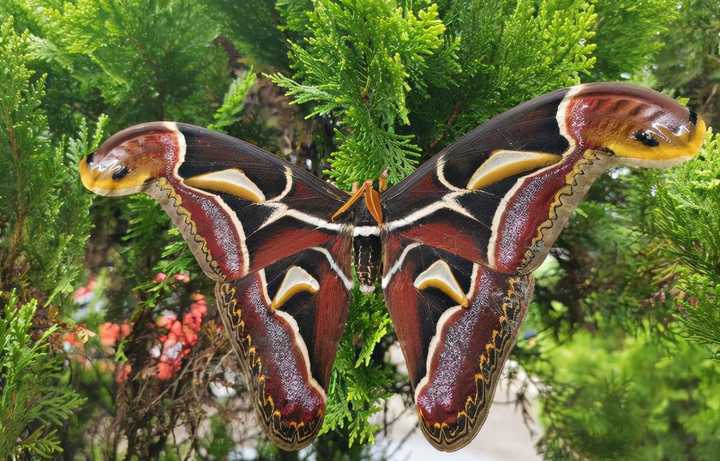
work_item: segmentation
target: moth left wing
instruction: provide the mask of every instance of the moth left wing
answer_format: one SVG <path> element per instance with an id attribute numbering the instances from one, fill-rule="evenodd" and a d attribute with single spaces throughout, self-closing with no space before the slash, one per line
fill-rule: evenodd
<path id="1" fill-rule="evenodd" d="M 198 128 L 182 126 L 182 131 L 187 144 L 187 156 L 177 172 L 185 186 L 211 194 L 231 210 L 241 225 L 248 259 L 244 272 L 248 274 L 237 278 L 227 277 L 217 283 L 216 293 L 219 309 L 235 350 L 240 355 L 257 413 L 271 439 L 283 449 L 297 449 L 311 443 L 322 425 L 331 368 L 348 313 L 349 293 L 352 283 L 350 266 L 351 246 L 350 228 L 345 222 L 329 222 L 330 215 L 342 202 L 347 194 L 305 172 L 268 155 L 251 145 Z"/>
<path id="2" fill-rule="evenodd" d="M 346 217 L 330 223 L 329 216 L 346 201 L 347 194 L 308 173 L 256 147 L 237 139 L 190 125 L 165 122 L 156 122 L 128 128 L 111 137 L 95 152 L 82 161 L 80 168 L 83 182 L 89 189 L 104 195 L 125 195 L 143 191 L 157 200 L 179 229 L 206 275 L 216 281 L 217 306 L 233 346 L 239 355 L 260 421 L 269 437 L 284 449 L 298 449 L 310 443 L 320 428 L 325 411 L 326 393 L 331 368 L 347 316 L 352 279 L 350 264 L 352 228 Z"/>
<path id="3" fill-rule="evenodd" d="M 158 183 L 163 195 L 173 200 L 179 199 L 190 206 L 198 204 L 190 213 L 205 221 L 197 221 L 193 231 L 201 235 L 207 233 L 207 249 L 219 266 L 205 271 L 209 277 L 222 280 L 233 280 L 254 272 L 285 257 L 315 246 L 331 248 L 338 235 L 347 235 L 350 231 L 347 221 L 330 222 L 329 216 L 347 200 L 347 194 L 301 168 L 296 167 L 257 147 L 238 139 L 191 125 L 177 124 L 184 146 L 184 154 L 171 173 Z"/>
<path id="4" fill-rule="evenodd" d="M 315 247 L 281 260 L 238 280 L 217 283 L 216 296 L 220 313 L 234 349 L 238 353 L 258 417 L 272 440 L 279 446 L 287 450 L 301 449 L 312 441 L 321 427 L 324 415 L 331 369 L 348 313 L 350 280 L 347 275 L 350 269 L 350 239 L 345 242 L 341 258 L 334 258 L 326 248 Z"/>

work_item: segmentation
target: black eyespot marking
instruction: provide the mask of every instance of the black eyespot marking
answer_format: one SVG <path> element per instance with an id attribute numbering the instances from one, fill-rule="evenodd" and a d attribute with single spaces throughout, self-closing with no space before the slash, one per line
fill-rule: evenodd
<path id="1" fill-rule="evenodd" d="M 698 116 L 696 112 L 691 110 L 689 112 L 689 121 L 694 125 L 696 125 Z"/>
<path id="2" fill-rule="evenodd" d="M 122 166 L 121 168 L 115 171 L 112 175 L 112 179 L 117 181 L 125 177 L 129 173 L 129 169 L 125 166 Z"/>
<path id="3" fill-rule="evenodd" d="M 95 152 L 91 153 L 86 157 L 86 161 L 88 165 L 92 164 L 94 157 L 94 153 Z"/>
<path id="4" fill-rule="evenodd" d="M 659 142 L 655 138 L 651 132 L 643 131 L 639 131 L 635 133 L 634 138 L 646 146 L 651 147 L 655 147 L 659 145 Z"/>

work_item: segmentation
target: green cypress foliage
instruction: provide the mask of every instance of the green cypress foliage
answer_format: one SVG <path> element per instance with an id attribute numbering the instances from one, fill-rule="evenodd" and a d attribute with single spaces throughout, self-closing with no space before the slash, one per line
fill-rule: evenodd
<path id="1" fill-rule="evenodd" d="M 657 241 L 657 250 L 661 258 L 673 264 L 672 269 L 679 306 L 678 316 L 690 338 L 708 345 L 720 360 L 720 310 L 718 306 L 720 291 L 720 198 L 720 135 L 708 136 L 704 149 L 698 159 L 661 176 L 661 182 L 656 185 L 654 199 L 649 205 L 644 233 Z"/>
<path id="2" fill-rule="evenodd" d="M 593 80 L 617 80 L 629 77 L 633 69 L 639 69 L 652 64 L 655 58 L 664 45 L 663 33 L 667 32 L 670 26 L 678 17 L 678 2 L 671 0 L 595 0 L 596 10 L 602 20 L 598 23 L 595 41 L 597 45 L 597 64 L 592 73 Z"/>
<path id="3" fill-rule="evenodd" d="M 677 5 L 678 15 L 661 38 L 665 45 L 656 61 L 654 73 L 660 86 L 670 89 L 679 94 L 690 98 L 693 107 L 716 126 L 720 116 L 720 98 L 715 97 L 720 79 L 720 7 L 720 3 L 704 0 L 686 0 Z"/>
<path id="4" fill-rule="evenodd" d="M 446 111 L 433 141 L 449 142 L 500 112 L 528 99 L 556 88 L 576 84 L 593 67 L 595 45 L 592 41 L 597 21 L 592 3 L 583 1 L 556 1 L 512 0 L 495 3 L 479 1 L 448 1 L 449 31 L 460 40 L 458 62 L 462 69 L 449 95 L 443 96 L 453 103 Z"/>
<path id="5" fill-rule="evenodd" d="M 45 76 L 37 76 L 30 66 L 29 35 L 15 33 L 12 19 L 6 19 L 0 26 L 0 55 L 5 60 L 0 70 L 3 89 L 0 93 L 0 169 L 5 173 L 0 189 L 0 318 L 0 458 L 49 458 L 61 450 L 58 430 L 81 404 L 83 399 L 65 384 L 62 359 L 50 350 L 50 341 L 59 329 L 56 325 L 40 330 L 33 322 L 40 300 L 44 303 L 65 304 L 66 297 L 83 274 L 83 255 L 90 228 L 89 207 L 92 199 L 83 191 L 76 174 L 76 166 L 80 156 L 96 146 L 102 136 L 103 118 L 99 123 L 94 135 L 90 136 L 86 124 L 81 120 L 79 133 L 74 139 L 63 135 L 54 140 L 48 129 L 47 117 L 41 107 L 45 93 Z M 44 317 L 53 311 L 43 308 Z"/>
<path id="6" fill-rule="evenodd" d="M 350 447 L 361 445 L 374 442 L 375 434 L 382 428 L 376 424 L 370 423 L 370 418 L 382 409 L 381 402 L 392 395 L 391 390 L 396 379 L 396 373 L 393 367 L 373 356 L 378 345 L 391 330 L 390 320 L 381 297 L 377 295 L 365 296 L 358 289 L 353 291 L 354 298 L 345 332 L 340 344 L 333 369 L 328 397 L 328 405 L 321 435 L 331 432 L 347 434 L 347 442 Z"/>
<path id="7" fill-rule="evenodd" d="M 65 385 L 61 358 L 49 353 L 49 340 L 57 329 L 54 325 L 37 336 L 33 330 L 33 318 L 38 307 L 35 300 L 21 305 L 14 293 L 0 292 L 3 311 L 0 317 L 0 392 L 0 458 L 5 459 L 27 459 L 50 458 L 61 449 L 58 430 L 84 401 L 79 395 Z"/>
<path id="8" fill-rule="evenodd" d="M 51 299 L 57 294 L 67 294 L 81 275 L 84 249 L 90 229 L 89 208 L 92 199 L 84 191 L 77 177 L 77 161 L 87 152 L 96 146 L 103 135 L 104 117 L 100 121 L 94 134 L 90 135 L 84 121 L 80 121 L 79 133 L 72 138 L 62 134 L 54 140 L 48 129 L 47 117 L 42 108 L 46 77 L 37 75 L 29 65 L 31 59 L 28 34 L 15 34 L 12 21 L 7 19 L 0 30 L 0 55 L 7 57 L 0 72 L 4 90 L 0 94 L 0 168 L 4 173 L 4 179 L 0 185 L 0 212 L 2 227 L 0 231 L 0 289 L 19 288 L 23 291 L 39 291 Z"/>
<path id="9" fill-rule="evenodd" d="M 239 120 L 239 116 L 242 112 L 245 104 L 245 100 L 248 93 L 256 82 L 256 76 L 252 67 L 246 71 L 244 76 L 239 77 L 231 83 L 229 88 L 224 97 L 222 105 L 218 108 L 214 114 L 214 122 L 208 127 L 213 130 L 220 131 L 234 124 Z"/>
<path id="10" fill-rule="evenodd" d="M 720 401 L 716 391 L 720 378 L 717 366 L 699 347 L 685 341 L 659 342 L 648 335 L 642 334 L 635 338 L 618 335 L 607 337 L 580 332 L 562 347 L 553 348 L 548 341 L 546 356 L 553 367 L 552 390 L 543 399 L 545 433 L 538 447 L 546 460 L 613 460 L 684 459 L 713 460 L 720 448 L 717 436 L 718 413 L 716 409 Z"/>
<path id="11" fill-rule="evenodd" d="M 283 30 L 281 18 L 275 7 L 275 0 L 203 0 L 208 12 L 215 17 L 222 28 L 223 37 L 232 39 L 241 57 L 252 62 L 262 69 L 287 68 L 287 54 L 286 37 Z M 290 0 L 289 4 L 291 8 L 305 9 L 308 5 L 302 0 Z"/>
<path id="12" fill-rule="evenodd" d="M 390 182 L 397 182 L 412 171 L 417 159 L 418 149 L 410 136 L 396 132 L 396 125 L 409 125 L 406 97 L 409 92 L 420 85 L 428 68 L 427 60 L 443 43 L 444 26 L 437 16 L 437 7 L 433 5 L 414 11 L 383 0 L 355 1 L 350 0 L 341 2 L 317 1 L 309 18 L 307 36 L 301 44 L 292 42 L 290 54 L 293 67 L 303 83 L 276 74 L 272 80 L 287 90 L 297 103 L 314 103 L 308 117 L 337 114 L 340 126 L 350 128 L 344 132 L 340 128 L 337 132 L 341 145 L 332 157 L 330 174 L 336 181 L 347 186 L 351 182 L 377 177 L 387 168 Z"/>
<path id="13" fill-rule="evenodd" d="M 212 44 L 219 27 L 209 19 L 206 8 L 199 2 L 188 0 L 81 0 L 76 2 L 50 2 L 43 13 L 46 36 L 39 42 L 40 52 L 45 58 L 63 64 L 79 82 L 83 91 L 99 93 L 105 103 L 114 110 L 108 112 L 116 127 L 148 120 L 180 119 L 202 123 L 213 114 L 213 106 L 224 87 L 226 69 L 221 50 Z"/>

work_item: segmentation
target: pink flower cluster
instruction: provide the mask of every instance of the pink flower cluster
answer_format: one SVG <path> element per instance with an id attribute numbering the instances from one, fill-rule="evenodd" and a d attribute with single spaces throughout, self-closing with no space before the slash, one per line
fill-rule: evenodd
<path id="1" fill-rule="evenodd" d="M 126 322 L 120 324 L 109 322 L 102 323 L 99 328 L 99 337 L 102 345 L 108 347 L 113 347 L 118 341 L 123 339 L 129 335 L 132 331 L 132 325 Z"/>
<path id="2" fill-rule="evenodd" d="M 182 361 L 198 342 L 203 320 L 207 313 L 207 302 L 205 296 L 199 293 L 191 294 L 192 303 L 181 319 L 173 311 L 166 311 L 154 322 L 157 329 L 152 336 L 156 336 L 157 340 L 150 351 L 151 356 L 158 362 L 153 374 L 160 380 L 171 380 L 182 367 Z M 126 322 L 118 323 L 106 322 L 99 326 L 97 335 L 105 353 L 111 353 L 118 343 L 133 332 L 133 324 Z M 67 352 L 83 350 L 84 344 L 93 333 L 83 327 L 79 327 L 74 331 L 68 331 L 62 336 L 63 346 Z M 117 363 L 113 360 L 106 364 L 109 370 L 114 370 L 115 380 L 118 384 L 126 382 L 134 368 L 128 363 Z M 74 293 L 74 299 L 79 305 L 91 301 L 96 283 L 95 276 L 90 276 L 86 285 L 77 289 Z M 159 272 L 153 278 L 154 283 L 176 283 L 187 284 L 191 281 L 189 273 L 178 273 L 169 278 L 165 273 Z"/>
<path id="3" fill-rule="evenodd" d="M 74 331 L 70 331 L 63 334 L 62 338 L 64 350 L 68 351 L 82 349 L 84 346 L 83 342 L 79 339 L 78 335 Z"/>
<path id="4" fill-rule="evenodd" d="M 96 279 L 94 275 L 90 275 L 88 278 L 87 284 L 78 288 L 74 291 L 72 296 L 74 301 L 78 304 L 85 304 L 91 301 L 93 296 L 93 291 L 96 286 Z"/>
<path id="5" fill-rule="evenodd" d="M 197 342 L 203 318 L 207 313 L 207 302 L 204 295 L 195 292 L 191 297 L 193 301 L 189 309 L 180 320 L 174 312 L 166 311 L 156 322 L 157 327 L 166 330 L 166 334 L 159 336 L 160 343 L 151 349 L 151 354 L 158 359 L 157 378 L 161 380 L 169 380 L 179 371 L 182 365 L 182 359 L 187 356 L 192 348 Z"/>
<path id="6" fill-rule="evenodd" d="M 183 283 L 190 283 L 190 277 L 188 273 L 179 273 L 174 275 L 174 280 Z M 167 279 L 167 274 L 161 272 L 157 272 L 152 280 L 156 283 L 164 283 Z"/>
<path id="7" fill-rule="evenodd" d="M 109 322 L 100 324 L 98 334 L 102 346 L 109 348 L 113 347 L 121 340 L 128 336 L 132 331 L 132 325 L 126 322 L 121 323 L 121 324 Z M 115 369 L 115 380 L 118 384 L 127 380 L 132 370 L 131 364 L 125 363 L 118 363 Z"/>

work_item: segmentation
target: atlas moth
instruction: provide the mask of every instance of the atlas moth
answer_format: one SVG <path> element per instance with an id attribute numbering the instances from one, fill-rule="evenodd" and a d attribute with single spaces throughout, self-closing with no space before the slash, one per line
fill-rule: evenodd
<path id="1" fill-rule="evenodd" d="M 347 316 L 355 268 L 362 292 L 382 288 L 409 374 L 421 429 L 431 444 L 441 450 L 454 451 L 470 442 L 486 420 L 501 370 L 514 344 L 533 290 L 532 272 L 542 263 L 575 208 L 601 173 L 615 166 L 668 167 L 692 158 L 700 149 L 706 129 L 702 119 L 670 98 L 645 88 L 619 83 L 592 83 L 555 91 L 500 114 L 435 155 L 404 180 L 379 193 L 368 180 L 353 196 L 247 142 L 195 126 L 172 122 L 154 122 L 134 126 L 117 133 L 79 163 L 83 185 L 100 195 L 119 196 L 143 192 L 156 199 L 180 230 L 205 274 L 216 282 L 215 298 L 225 329 L 242 364 L 259 419 L 271 439 L 284 449 L 298 449 L 309 444 L 319 431 L 325 412 L 330 372 Z"/>

